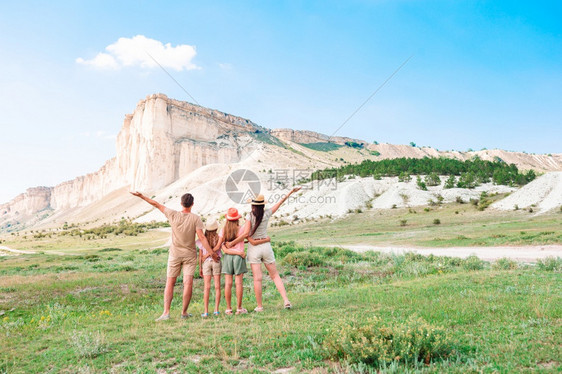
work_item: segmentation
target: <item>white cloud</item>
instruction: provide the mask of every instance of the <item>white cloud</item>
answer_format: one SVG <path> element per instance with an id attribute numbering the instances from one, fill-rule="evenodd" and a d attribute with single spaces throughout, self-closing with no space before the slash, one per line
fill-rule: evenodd
<path id="1" fill-rule="evenodd" d="M 117 62 L 114 57 L 106 53 L 98 53 L 93 59 L 89 60 L 85 60 L 82 58 L 76 58 L 76 62 L 80 64 L 87 65 L 102 69 L 115 69 L 119 68 L 119 64 Z"/>
<path id="2" fill-rule="evenodd" d="M 142 35 L 138 35 L 131 38 L 120 38 L 114 43 L 109 45 L 105 48 L 106 52 L 99 52 L 93 59 L 87 60 L 78 57 L 75 61 L 79 64 L 92 66 L 101 69 L 116 69 L 122 67 L 130 67 L 137 66 L 145 68 L 151 68 L 158 67 L 158 65 L 178 71 L 199 69 L 201 68 L 191 62 L 196 54 L 195 46 L 186 45 L 184 44 L 173 47 L 170 43 L 164 44 L 160 41 L 148 38 Z"/>
<path id="3" fill-rule="evenodd" d="M 232 70 L 233 66 L 232 64 L 228 63 L 218 63 L 219 68 L 221 68 L 223 70 Z"/>

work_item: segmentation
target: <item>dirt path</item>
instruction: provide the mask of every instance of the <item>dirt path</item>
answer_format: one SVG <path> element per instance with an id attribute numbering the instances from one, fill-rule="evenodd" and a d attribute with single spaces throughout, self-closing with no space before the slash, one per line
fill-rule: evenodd
<path id="1" fill-rule="evenodd" d="M 390 247 L 366 245 L 343 245 L 343 247 L 357 252 L 374 251 L 401 254 L 407 252 L 412 252 L 424 255 L 433 255 L 465 258 L 471 255 L 475 255 L 484 260 L 491 261 L 503 258 L 509 258 L 517 261 L 526 262 L 534 262 L 538 259 L 542 259 L 550 256 L 557 257 L 562 257 L 562 245 L 513 246 L 477 247 L 456 247 L 440 248 L 410 247 Z"/>
<path id="2" fill-rule="evenodd" d="M 0 254 L 1 256 L 1 251 L 4 251 L 16 254 L 34 254 L 37 252 L 31 251 L 14 249 L 4 246 L 0 246 Z"/>
<path id="3" fill-rule="evenodd" d="M 40 251 L 50 255 L 71 256 L 79 255 L 79 253 L 73 253 L 65 252 L 68 251 L 72 251 L 95 250 L 101 248 L 87 247 L 81 247 L 77 248 L 69 248 L 64 252 L 48 249 Z M 165 247 L 170 245 L 172 239 L 157 239 L 150 241 L 142 241 L 138 242 L 128 243 L 123 246 L 129 246 L 149 244 L 156 243 L 161 243 L 157 246 L 148 248 L 151 249 Z M 35 254 L 39 252 L 27 250 L 20 250 L 11 248 L 4 246 L 0 246 L 0 256 L 10 254 L 2 254 L 3 251 L 11 253 L 15 255 L 26 254 Z"/>

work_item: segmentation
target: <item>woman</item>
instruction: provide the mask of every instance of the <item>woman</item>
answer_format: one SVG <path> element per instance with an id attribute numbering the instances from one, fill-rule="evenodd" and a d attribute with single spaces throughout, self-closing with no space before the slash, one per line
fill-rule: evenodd
<path id="1" fill-rule="evenodd" d="M 225 299 L 227 306 L 225 313 L 227 315 L 232 315 L 233 311 L 231 306 L 233 278 L 234 278 L 237 302 L 237 309 L 236 314 L 246 314 L 247 310 L 242 307 L 243 291 L 243 276 L 247 271 L 245 258 L 244 243 L 242 239 L 227 248 L 223 245 L 222 272 L 225 276 Z M 235 241 L 239 235 L 243 237 L 245 228 L 239 225 L 239 220 L 241 217 L 236 208 L 229 208 L 226 215 L 226 224 L 220 232 L 217 246 L 221 245 L 226 241 Z"/>
<path id="2" fill-rule="evenodd" d="M 289 197 L 292 194 L 300 190 L 302 187 L 295 187 L 285 196 L 270 209 L 265 209 L 265 200 L 263 195 L 259 195 L 254 199 L 251 200 L 252 209 L 251 213 L 246 216 L 246 221 L 243 234 L 225 245 L 228 248 L 242 241 L 247 237 L 249 243 L 247 257 L 247 261 L 250 265 L 252 270 L 254 284 L 254 288 L 257 305 L 254 311 L 259 312 L 263 311 L 262 298 L 262 273 L 261 264 L 264 264 L 271 278 L 275 284 L 284 301 L 284 307 L 289 310 L 292 306 L 287 296 L 283 282 L 279 275 L 276 267 L 275 258 L 267 233 L 268 222 L 270 218 Z"/>

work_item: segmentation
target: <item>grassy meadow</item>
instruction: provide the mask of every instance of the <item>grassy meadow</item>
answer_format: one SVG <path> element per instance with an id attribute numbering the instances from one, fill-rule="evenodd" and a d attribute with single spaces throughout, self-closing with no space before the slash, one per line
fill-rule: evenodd
<path id="1" fill-rule="evenodd" d="M 159 372 L 216 373 L 230 371 L 254 373 L 277 372 L 348 373 L 379 372 L 555 372 L 560 370 L 562 351 L 562 262 L 552 259 L 533 265 L 521 265 L 505 259 L 491 264 L 473 257 L 466 259 L 411 255 L 394 256 L 371 252 L 360 254 L 337 248 L 306 247 L 292 242 L 276 242 L 275 249 L 280 270 L 294 306 L 294 310 L 285 310 L 274 286 L 269 280 L 264 283 L 265 313 L 202 319 L 202 279 L 195 279 L 193 300 L 189 310 L 195 317 L 181 321 L 180 278 L 172 306 L 172 320 L 156 324 L 153 319 L 161 313 L 167 248 L 152 249 L 154 241 L 164 233 L 152 229 L 132 237 L 122 235 L 101 239 L 65 236 L 63 244 L 73 250 L 66 250 L 48 242 L 61 239 L 56 237 L 35 239 L 43 253 L 0 257 L 0 373 L 36 373 Z M 249 273 L 244 284 L 244 305 L 249 311 L 256 307 Z"/>
<path id="2" fill-rule="evenodd" d="M 334 245 L 353 244 L 431 247 L 517 245 L 541 245 L 562 243 L 562 211 L 540 215 L 524 210 L 504 212 L 492 210 L 479 210 L 477 206 L 470 203 L 434 204 L 434 206 L 380 210 L 364 209 L 341 219 L 333 220 L 327 218 L 312 220 L 296 225 L 273 226 L 270 231 L 274 240 L 293 240 L 305 245 Z M 492 202 L 502 196 L 498 195 L 490 198 Z"/>
<path id="3" fill-rule="evenodd" d="M 286 311 L 271 280 L 264 281 L 264 313 L 201 319 L 203 280 L 196 278 L 190 311 L 195 317 L 181 321 L 181 277 L 177 283 L 171 321 L 154 323 L 161 311 L 168 248 L 156 248 L 168 240 L 170 234 L 157 225 L 140 226 L 126 222 L 97 228 L 35 231 L 1 235 L 1 245 L 36 253 L 0 257 L 0 373 L 217 373 L 231 371 L 254 373 L 278 372 L 343 373 L 385 372 L 458 373 L 475 372 L 559 372 L 562 368 L 562 260 L 551 258 L 532 264 L 519 264 L 505 258 L 491 264 L 472 257 L 465 259 L 407 254 L 356 253 L 332 246 L 339 244 L 408 245 L 420 246 L 560 244 L 562 214 L 536 216 L 522 211 L 503 213 L 480 211 L 470 204 L 451 204 L 423 209 L 396 209 L 384 212 L 367 210 L 333 222 L 328 219 L 293 226 L 273 227 L 272 234 L 279 268 L 295 308 Z M 251 277 L 248 273 L 244 283 L 244 306 L 251 311 L 255 306 Z"/>

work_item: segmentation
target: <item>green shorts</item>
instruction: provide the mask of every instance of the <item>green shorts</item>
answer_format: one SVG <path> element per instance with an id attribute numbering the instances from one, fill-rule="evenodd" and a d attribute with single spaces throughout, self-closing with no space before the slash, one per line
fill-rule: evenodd
<path id="1" fill-rule="evenodd" d="M 222 257 L 222 273 L 229 275 L 236 275 L 243 274 L 247 272 L 246 260 L 239 256 L 235 255 L 224 254 Z"/>

